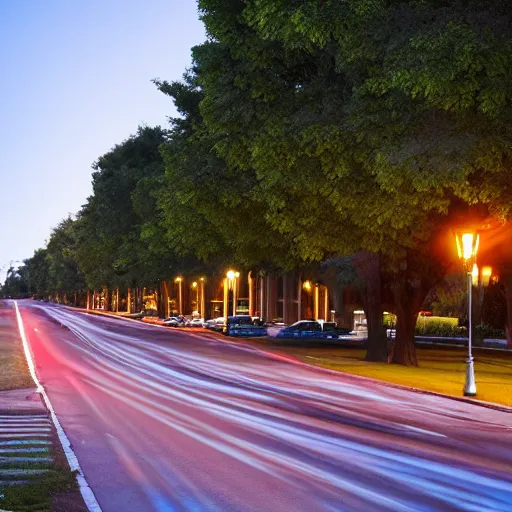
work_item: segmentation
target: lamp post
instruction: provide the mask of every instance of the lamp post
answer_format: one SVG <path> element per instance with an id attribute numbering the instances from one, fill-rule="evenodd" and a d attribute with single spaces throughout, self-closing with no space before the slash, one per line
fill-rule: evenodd
<path id="1" fill-rule="evenodd" d="M 236 312 L 237 292 L 237 280 L 240 276 L 239 272 L 231 270 L 229 270 L 226 274 L 226 276 L 228 280 L 229 287 L 232 289 L 233 293 L 233 305 L 232 312 L 233 316 L 236 316 Z"/>
<path id="2" fill-rule="evenodd" d="M 200 281 L 200 314 L 201 318 L 205 319 L 205 292 L 204 288 L 205 278 L 201 276 Z"/>
<path id="3" fill-rule="evenodd" d="M 179 315 L 182 315 L 182 298 L 183 300 L 182 293 L 182 281 L 183 281 L 181 277 L 177 277 L 175 280 L 175 281 L 178 285 L 178 311 Z"/>
<path id="4" fill-rule="evenodd" d="M 479 233 L 470 231 L 456 233 L 456 240 L 458 255 L 463 264 L 464 270 L 467 276 L 468 292 L 468 358 L 466 362 L 466 378 L 463 392 L 465 396 L 476 396 L 476 385 L 474 373 L 474 362 L 472 354 L 472 295 L 473 273 L 473 268 L 476 262 L 476 257 L 479 245 Z"/>
<path id="5" fill-rule="evenodd" d="M 196 311 L 199 315 L 199 307 L 200 309 L 199 300 L 199 289 L 198 284 L 195 280 L 193 283 L 192 281 L 192 288 L 195 290 L 196 294 Z"/>

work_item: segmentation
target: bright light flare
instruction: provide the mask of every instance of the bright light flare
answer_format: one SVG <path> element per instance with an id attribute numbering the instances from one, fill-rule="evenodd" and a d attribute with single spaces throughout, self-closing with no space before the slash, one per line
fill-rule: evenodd
<path id="1" fill-rule="evenodd" d="M 464 233 L 460 233 L 456 234 L 456 242 L 457 246 L 458 256 L 465 261 L 471 260 L 476 257 L 478 251 L 479 245 L 479 241 L 480 237 L 478 233 L 468 232 Z"/>
<path id="2" fill-rule="evenodd" d="M 484 266 L 482 269 L 482 284 L 484 287 L 488 286 L 492 275 L 492 267 L 488 266 Z"/>

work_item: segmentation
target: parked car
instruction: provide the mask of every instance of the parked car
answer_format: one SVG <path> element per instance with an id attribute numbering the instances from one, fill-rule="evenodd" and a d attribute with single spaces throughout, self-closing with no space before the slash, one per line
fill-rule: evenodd
<path id="1" fill-rule="evenodd" d="M 204 326 L 204 320 L 201 318 L 197 318 L 193 319 L 189 319 L 185 322 L 185 326 L 188 327 L 198 327 L 200 328 Z"/>
<path id="2" fill-rule="evenodd" d="M 163 325 L 169 327 L 182 327 L 186 324 L 183 318 L 178 316 L 174 316 L 168 318 L 164 320 Z"/>
<path id="3" fill-rule="evenodd" d="M 219 317 L 214 319 L 210 319 L 205 322 L 205 327 L 208 329 L 216 331 L 222 331 L 225 324 L 225 318 L 223 317 Z"/>
<path id="4" fill-rule="evenodd" d="M 223 329 L 223 333 L 229 336 L 266 336 L 267 332 L 266 328 L 259 319 L 254 319 L 249 315 L 237 315 L 228 317 L 226 324 Z"/>
<path id="5" fill-rule="evenodd" d="M 277 333 L 277 338 L 284 339 L 337 339 L 338 335 L 335 330 L 332 330 L 332 323 L 328 322 L 322 322 L 328 324 L 326 329 L 324 329 L 321 322 L 310 320 L 302 320 L 282 329 Z"/>
<path id="6" fill-rule="evenodd" d="M 140 312 L 123 315 L 129 318 L 137 319 L 141 319 L 145 317 L 158 317 L 158 311 L 154 309 L 144 309 L 146 310 L 141 310 Z"/>

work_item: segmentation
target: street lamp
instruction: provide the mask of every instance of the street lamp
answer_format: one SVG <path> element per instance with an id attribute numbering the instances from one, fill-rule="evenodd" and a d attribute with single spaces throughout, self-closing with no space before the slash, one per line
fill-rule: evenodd
<path id="1" fill-rule="evenodd" d="M 179 315 L 182 315 L 182 281 L 183 281 L 182 277 L 177 277 L 176 276 L 175 281 L 178 285 L 178 309 Z"/>
<path id="2" fill-rule="evenodd" d="M 229 280 L 229 284 L 233 291 L 233 316 L 236 316 L 237 296 L 237 281 L 240 275 L 239 271 L 228 270 L 226 274 L 226 276 Z"/>
<path id="3" fill-rule="evenodd" d="M 489 285 L 490 279 L 492 275 L 492 267 L 488 266 L 484 266 L 482 269 L 481 277 L 482 285 L 483 287 L 487 287 Z"/>
<path id="4" fill-rule="evenodd" d="M 199 300 L 199 289 L 198 284 L 195 280 L 192 284 L 192 288 L 196 291 L 196 310 L 199 314 L 199 307 L 200 309 Z"/>
<path id="5" fill-rule="evenodd" d="M 200 314 L 201 318 L 205 319 L 205 288 L 204 290 L 205 278 L 201 276 L 200 281 Z"/>
<path id="6" fill-rule="evenodd" d="M 479 234 L 475 232 L 468 231 L 455 233 L 458 255 L 463 263 L 464 270 L 467 274 L 468 292 L 468 358 L 466 362 L 466 379 L 464 387 L 464 396 L 476 396 L 476 385 L 474 373 L 474 362 L 472 354 L 472 295 L 473 273 L 473 268 L 476 262 L 476 257 L 479 245 Z"/>

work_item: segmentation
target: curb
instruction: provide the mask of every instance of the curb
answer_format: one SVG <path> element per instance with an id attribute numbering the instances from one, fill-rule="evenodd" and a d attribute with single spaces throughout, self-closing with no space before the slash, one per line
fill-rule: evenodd
<path id="1" fill-rule="evenodd" d="M 219 336 L 213 336 L 209 339 L 215 339 L 227 344 L 240 345 L 250 348 L 265 355 L 270 358 L 314 369 L 318 371 L 325 372 L 335 375 L 344 374 L 364 381 L 368 381 L 381 384 L 396 389 L 449 399 L 507 413 L 512 413 L 512 407 L 474 399 L 449 395 L 437 392 L 389 382 L 373 378 L 330 369 L 304 362 L 292 356 L 275 354 L 275 353 L 246 344 L 242 341 L 236 341 Z M 68 307 L 71 309 L 84 313 L 131 321 L 154 327 L 162 328 L 169 331 L 167 327 L 157 324 L 142 322 L 139 320 L 125 317 L 106 312 L 102 312 L 80 309 L 82 308 Z M 196 333 L 180 330 L 179 332 L 199 338 L 205 338 Z M 489 350 L 501 350 L 486 348 Z"/>

